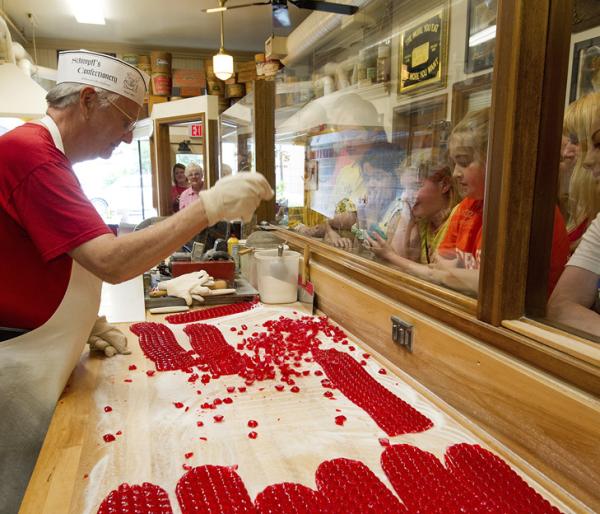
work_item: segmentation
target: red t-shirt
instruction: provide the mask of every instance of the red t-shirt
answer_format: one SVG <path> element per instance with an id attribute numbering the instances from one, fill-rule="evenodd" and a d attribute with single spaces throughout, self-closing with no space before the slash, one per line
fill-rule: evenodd
<path id="1" fill-rule="evenodd" d="M 110 231 L 83 192 L 66 156 L 55 147 L 50 134 L 45 127 L 37 124 L 26 124 L 0 137 L 0 253 L 3 269 L 2 292 L 0 296 L 0 326 L 31 329 L 39 327 L 51 317 L 62 300 L 69 281 L 72 262 L 68 252 L 86 242 Z"/>
<path id="2" fill-rule="evenodd" d="M 482 231 L 483 225 L 483 201 L 466 198 L 453 211 L 445 238 L 437 249 L 440 256 L 448 259 L 459 258 L 460 266 L 468 269 L 479 269 L 480 265 Z M 551 294 L 566 264 L 569 254 L 569 241 L 564 220 L 557 206 L 554 214 L 553 237 L 550 269 L 548 281 L 548 294 Z"/>

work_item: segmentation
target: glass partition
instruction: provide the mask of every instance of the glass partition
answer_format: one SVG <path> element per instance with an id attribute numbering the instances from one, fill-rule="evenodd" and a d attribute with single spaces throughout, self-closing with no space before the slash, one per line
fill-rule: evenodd
<path id="1" fill-rule="evenodd" d="M 575 334 L 600 341 L 600 220 L 600 93 L 600 5 L 594 2 L 587 4 L 576 2 L 570 45 L 570 53 L 565 102 L 554 107 L 564 111 L 562 143 L 553 151 L 560 152 L 560 163 L 558 167 L 555 197 L 545 200 L 554 204 L 555 232 L 552 242 L 552 254 L 553 258 L 560 252 L 560 256 L 567 264 L 562 275 L 550 273 L 547 285 L 541 282 L 535 285 L 538 289 L 546 287 L 551 294 L 545 321 Z M 556 237 L 558 224 L 566 234 L 566 239 Z"/>
<path id="2" fill-rule="evenodd" d="M 496 0 L 415 0 L 407 1 L 375 0 L 361 7 L 361 17 L 345 21 L 339 29 L 322 38 L 307 58 L 289 62 L 276 84 L 276 175 L 278 204 L 287 207 L 277 221 L 291 230 L 318 239 L 333 246 L 472 296 L 477 296 L 483 226 L 483 209 L 496 23 Z"/>
<path id="3" fill-rule="evenodd" d="M 220 119 L 221 150 L 220 154 L 221 164 L 221 176 L 242 171 L 255 171 L 255 153 L 254 149 L 255 141 L 253 117 L 253 93 L 249 93 L 221 114 Z"/>

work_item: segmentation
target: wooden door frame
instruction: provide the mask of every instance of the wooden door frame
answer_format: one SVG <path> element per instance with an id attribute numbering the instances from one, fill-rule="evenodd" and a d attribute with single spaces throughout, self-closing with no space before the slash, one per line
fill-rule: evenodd
<path id="1" fill-rule="evenodd" d="M 208 187 L 216 182 L 217 172 L 216 156 L 210 156 L 206 148 L 214 149 L 217 145 L 218 132 L 216 128 L 216 121 L 211 125 L 204 112 L 186 114 L 155 119 L 154 134 L 156 157 L 156 171 L 154 183 L 157 189 L 156 194 L 156 206 L 159 216 L 167 216 L 172 214 L 172 203 L 171 198 L 172 176 L 171 146 L 169 128 L 172 124 L 185 122 L 200 121 L 205 129 L 205 134 L 202 140 L 202 150 L 206 181 Z"/>

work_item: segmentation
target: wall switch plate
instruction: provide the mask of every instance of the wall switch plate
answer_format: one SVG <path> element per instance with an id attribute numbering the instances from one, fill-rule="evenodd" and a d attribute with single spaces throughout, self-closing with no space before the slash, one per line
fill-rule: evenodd
<path id="1" fill-rule="evenodd" d="M 403 321 L 395 316 L 391 316 L 392 326 L 392 340 L 401 346 L 405 347 L 408 351 L 412 353 L 413 337 L 413 325 L 407 322 Z"/>

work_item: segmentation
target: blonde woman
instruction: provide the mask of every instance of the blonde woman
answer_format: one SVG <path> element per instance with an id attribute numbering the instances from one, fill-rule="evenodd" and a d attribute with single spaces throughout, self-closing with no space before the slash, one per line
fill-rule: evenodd
<path id="1" fill-rule="evenodd" d="M 600 107 L 600 93 L 591 93 L 572 103 L 568 108 L 565 114 L 564 126 L 571 146 L 567 145 L 563 154 L 563 159 L 566 153 L 568 158 L 572 152 L 568 153 L 573 145 L 577 145 L 575 164 L 569 180 L 568 195 L 568 217 L 567 228 L 571 253 L 575 250 L 588 226 L 600 211 L 600 195 L 594 177 L 584 165 L 584 160 L 588 149 L 589 139 L 589 130 L 594 116 Z"/>

